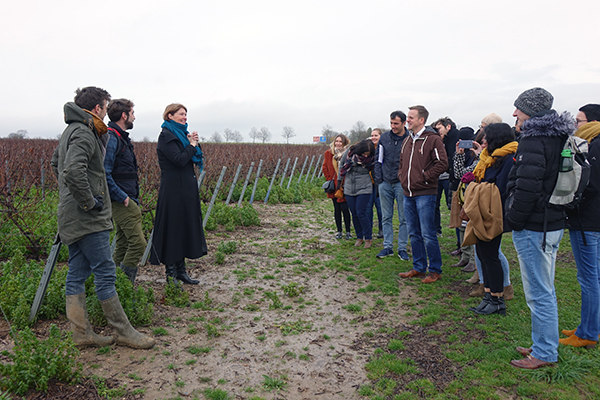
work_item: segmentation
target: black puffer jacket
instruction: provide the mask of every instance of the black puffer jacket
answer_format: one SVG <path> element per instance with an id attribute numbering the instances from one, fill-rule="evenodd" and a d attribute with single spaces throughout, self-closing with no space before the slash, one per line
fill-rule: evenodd
<path id="1" fill-rule="evenodd" d="M 560 153 L 568 135 L 572 134 L 575 129 L 574 121 L 569 113 L 564 113 L 560 116 L 554 109 L 526 120 L 523 126 L 518 148 L 515 158 L 515 162 L 510 172 L 507 190 L 509 194 L 506 206 L 507 213 L 506 218 L 512 230 L 519 231 L 525 229 L 538 232 L 559 230 L 564 228 L 566 215 L 563 207 L 549 205 L 548 201 L 556 183 L 560 161 Z"/>
<path id="2" fill-rule="evenodd" d="M 398 176 L 400 152 L 404 141 L 408 136 L 407 130 L 402 136 L 397 136 L 390 130 L 381 135 L 375 154 L 374 179 L 376 184 L 380 184 L 385 181 L 391 184 L 394 184 L 399 182 Z"/>

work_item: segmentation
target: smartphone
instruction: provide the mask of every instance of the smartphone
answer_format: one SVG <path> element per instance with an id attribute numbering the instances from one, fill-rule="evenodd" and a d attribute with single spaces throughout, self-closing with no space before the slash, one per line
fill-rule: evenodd
<path id="1" fill-rule="evenodd" d="M 473 140 L 460 140 L 459 143 L 459 148 L 468 149 L 474 148 L 473 147 Z"/>

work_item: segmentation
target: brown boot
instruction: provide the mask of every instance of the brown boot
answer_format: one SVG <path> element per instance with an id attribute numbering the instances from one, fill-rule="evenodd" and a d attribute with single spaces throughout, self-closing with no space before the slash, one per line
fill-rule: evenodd
<path id="1" fill-rule="evenodd" d="M 504 298 L 505 300 L 509 300 L 513 299 L 514 295 L 514 290 L 512 284 L 511 284 L 508 286 L 504 287 Z"/>
<path id="2" fill-rule="evenodd" d="M 367 240 L 369 239 L 365 240 L 364 249 L 368 249 L 368 248 L 372 247 L 372 240 Z"/>
<path id="3" fill-rule="evenodd" d="M 477 270 L 476 270 L 471 278 L 470 278 L 466 280 L 467 283 L 474 284 L 479 283 L 479 274 Z"/>
<path id="4" fill-rule="evenodd" d="M 425 278 L 427 274 L 416 271 L 414 268 L 409 271 L 404 273 L 399 273 L 399 276 L 403 278 L 410 278 L 414 277 L 421 278 Z"/>
<path id="5" fill-rule="evenodd" d="M 469 294 L 470 297 L 483 297 L 485 291 L 484 288 L 484 284 L 479 284 L 477 288 L 471 292 Z"/>
<path id="6" fill-rule="evenodd" d="M 93 346 L 98 347 L 105 347 L 115 342 L 112 336 L 102 336 L 98 335 L 93 331 L 88 319 L 88 315 L 86 305 L 85 293 L 74 295 L 66 295 L 66 312 L 68 320 L 72 323 L 73 341 L 77 347 Z"/>
<path id="7" fill-rule="evenodd" d="M 155 340 L 152 338 L 142 334 L 133 328 L 124 311 L 120 302 L 117 293 L 115 296 L 100 302 L 102 308 L 107 321 L 116 329 L 116 340 L 117 344 L 139 349 L 147 349 L 152 348 L 155 344 Z"/>
<path id="8" fill-rule="evenodd" d="M 364 240 L 362 239 L 357 239 L 355 243 L 355 247 L 359 247 L 360 246 L 364 243 Z"/>

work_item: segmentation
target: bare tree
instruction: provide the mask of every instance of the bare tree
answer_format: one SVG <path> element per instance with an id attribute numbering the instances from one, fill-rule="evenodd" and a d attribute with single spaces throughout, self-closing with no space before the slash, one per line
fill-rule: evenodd
<path id="1" fill-rule="evenodd" d="M 266 127 L 261 127 L 260 131 L 259 132 L 259 139 L 261 139 L 263 144 L 271 140 L 271 134 L 268 128 Z"/>
<path id="2" fill-rule="evenodd" d="M 210 136 L 209 140 L 210 142 L 219 143 L 223 142 L 223 138 L 222 137 L 219 133 L 220 132 L 216 131 Z"/>
<path id="3" fill-rule="evenodd" d="M 288 145 L 289 143 L 289 139 L 296 136 L 296 134 L 293 127 L 289 126 L 284 126 L 283 129 L 282 136 L 286 139 L 287 143 Z"/>
<path id="4" fill-rule="evenodd" d="M 353 126 L 350 131 L 349 139 L 353 142 L 357 142 L 363 139 L 368 137 L 370 134 L 366 128 L 366 127 L 365 123 L 361 121 L 357 121 Z"/>
<path id="5" fill-rule="evenodd" d="M 322 129 L 321 136 L 325 136 L 326 137 L 326 141 L 327 143 L 331 143 L 335 137 L 336 136 L 338 135 L 338 132 L 334 131 L 332 127 L 329 125 L 325 125 Z"/>
<path id="6" fill-rule="evenodd" d="M 28 134 L 27 130 L 25 130 L 21 129 L 16 132 L 10 133 L 8 136 L 8 138 L 15 139 L 23 139 L 27 138 Z"/>
<path id="7" fill-rule="evenodd" d="M 228 128 L 225 128 L 224 131 L 224 137 L 226 142 L 233 141 L 233 131 Z"/>
<path id="8" fill-rule="evenodd" d="M 252 140 L 254 144 L 255 142 L 255 140 L 260 138 L 260 132 L 254 127 L 252 127 L 249 133 L 249 136 Z"/>
<path id="9" fill-rule="evenodd" d="M 232 141 L 238 143 L 243 141 L 243 136 L 238 130 L 234 130 L 232 133 Z"/>

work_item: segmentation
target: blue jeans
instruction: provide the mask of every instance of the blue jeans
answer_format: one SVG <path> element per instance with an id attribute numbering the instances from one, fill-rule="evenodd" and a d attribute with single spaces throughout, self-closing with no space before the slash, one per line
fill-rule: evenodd
<path id="1" fill-rule="evenodd" d="M 68 246 L 69 250 L 69 267 L 66 279 L 66 295 L 76 295 L 85 292 L 85 283 L 90 274 L 94 272 L 94 281 L 98 298 L 101 301 L 109 299 L 116 295 L 115 283 L 116 279 L 116 267 L 113 261 L 109 240 L 109 231 L 104 231 L 86 235 L 78 241 Z"/>
<path id="2" fill-rule="evenodd" d="M 546 232 L 546 249 L 542 251 L 542 241 L 544 233 L 530 230 L 513 231 L 513 243 L 518 254 L 524 291 L 526 298 L 527 304 L 531 311 L 532 329 L 532 356 L 540 360 L 548 362 L 557 362 L 559 341 L 557 300 L 554 285 L 556 256 L 563 233 L 563 229 Z"/>
<path id="3" fill-rule="evenodd" d="M 498 256 L 500 260 L 503 271 L 504 280 L 503 285 L 505 288 L 511 284 L 510 279 L 510 270 L 509 263 L 506 257 L 502 252 L 501 248 L 500 246 Z M 476 265 L 479 276 L 479 283 L 483 283 L 483 274 L 480 260 L 475 250 L 475 255 Z"/>
<path id="4" fill-rule="evenodd" d="M 581 231 L 570 230 L 570 239 L 573 253 L 577 267 L 577 278 L 581 288 L 581 322 L 575 333 L 577 337 L 588 340 L 597 341 L 600 331 L 600 232 L 585 231 L 584 233 L 587 245 L 584 244 Z"/>
<path id="5" fill-rule="evenodd" d="M 425 195 L 413 197 L 404 196 L 404 207 L 408 230 L 410 236 L 413 258 L 413 268 L 419 272 L 426 272 L 428 268 L 427 261 L 429 257 L 429 272 L 442 273 L 441 266 L 442 266 L 441 253 L 434 223 L 435 208 L 436 202 L 436 195 Z"/>
<path id="6" fill-rule="evenodd" d="M 398 211 L 399 228 L 398 235 L 398 250 L 407 250 L 408 238 L 407 224 L 405 218 L 405 213 L 403 203 L 404 194 L 400 182 L 392 184 L 384 181 L 379 186 L 379 190 L 382 213 L 382 223 L 384 239 L 383 247 L 387 249 L 392 249 L 394 234 L 393 224 L 394 200 L 396 200 Z"/>
<path id="7" fill-rule="evenodd" d="M 368 209 L 371 197 L 371 194 L 361 194 L 363 195 L 353 196 L 346 195 L 345 198 L 352 215 L 352 219 L 357 239 L 372 240 L 372 221 L 369 216 Z M 371 211 L 372 213 L 372 206 Z"/>
<path id="8" fill-rule="evenodd" d="M 373 185 L 373 190 L 368 208 L 369 216 L 371 221 L 371 225 L 373 225 L 373 206 L 374 204 L 377 211 L 378 221 L 378 230 L 383 233 L 382 222 L 382 212 L 380 200 L 377 195 L 378 191 L 376 185 Z"/>

